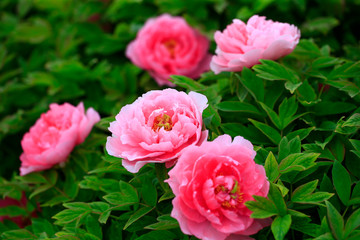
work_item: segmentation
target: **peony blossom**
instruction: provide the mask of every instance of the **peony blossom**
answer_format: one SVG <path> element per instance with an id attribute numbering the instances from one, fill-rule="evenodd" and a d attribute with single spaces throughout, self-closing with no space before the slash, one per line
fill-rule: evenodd
<path id="1" fill-rule="evenodd" d="M 196 30 L 189 26 L 183 18 L 179 17 L 173 17 L 167 14 L 164 14 L 156 18 L 149 19 L 138 33 L 136 39 L 129 44 L 126 50 L 126 55 L 134 64 L 143 69 L 148 70 L 150 74 L 156 81 L 160 85 L 175 86 L 169 81 L 170 75 L 183 75 L 192 78 L 197 78 L 202 73 L 209 70 L 209 64 L 212 56 L 208 53 L 209 41 L 206 37 L 202 35 Z"/>
<path id="2" fill-rule="evenodd" d="M 286 23 L 274 22 L 271 20 L 266 20 L 266 18 L 255 15 L 248 20 L 247 24 L 238 19 L 234 19 L 232 24 L 228 25 L 226 29 L 223 32 L 217 31 L 214 36 L 216 43 L 217 43 L 216 54 L 212 59 L 210 65 L 211 70 L 217 74 L 224 71 L 228 71 L 232 72 L 241 71 L 243 67 L 251 67 L 256 64 L 258 64 L 260 59 L 267 59 L 274 60 L 289 54 L 292 52 L 299 41 L 300 36 L 300 32 L 298 28 L 292 25 Z"/>
<path id="3" fill-rule="evenodd" d="M 171 216 L 177 219 L 183 233 L 196 236 L 197 238 L 209 240 L 238 239 L 238 240 L 251 239 L 247 236 L 254 234 L 264 227 L 270 225 L 271 219 L 254 219 L 250 217 L 252 212 L 243 204 L 247 201 L 253 200 L 253 195 L 263 196 L 267 196 L 269 190 L 269 186 L 263 166 L 254 163 L 255 152 L 251 143 L 238 135 L 232 142 L 230 135 L 223 135 L 218 137 L 212 142 L 205 142 L 200 146 L 191 146 L 180 156 L 177 163 L 173 169 L 169 171 L 169 177 L 168 182 L 175 195 Z"/>
<path id="4" fill-rule="evenodd" d="M 115 121 L 110 123 L 109 129 L 113 135 L 107 139 L 106 148 L 109 154 L 116 157 L 123 158 L 122 163 L 127 170 L 133 173 L 138 172 L 141 167 L 150 162 L 161 163 L 166 163 L 166 167 L 171 167 L 184 149 L 192 145 L 199 144 L 207 138 L 207 131 L 202 131 L 202 112 L 207 106 L 207 99 L 204 95 L 194 92 L 188 94 L 172 89 L 150 91 L 137 99 L 134 103 L 124 106 L 116 117 Z"/>
<path id="5" fill-rule="evenodd" d="M 0 216 L 0 222 L 3 222 L 4 220 L 8 220 L 12 221 L 17 224 L 20 228 L 23 228 L 31 223 L 30 218 L 30 217 L 35 218 L 37 217 L 36 210 L 35 210 L 28 216 L 23 215 L 17 216 Z M 16 206 L 24 209 L 24 213 L 26 211 L 26 207 L 28 201 L 24 192 L 23 192 L 20 200 L 15 199 L 8 197 L 3 198 L 5 199 L 0 199 L 0 208 L 4 208 L 10 206 Z M 38 210 L 40 210 L 39 207 Z"/>
<path id="6" fill-rule="evenodd" d="M 75 146 L 83 142 L 90 132 L 94 124 L 100 120 L 99 114 L 93 109 L 89 108 L 85 114 L 83 103 L 81 103 L 76 107 L 67 103 L 61 105 L 55 104 L 50 104 L 50 110 L 42 115 L 24 136 L 21 142 L 22 147 L 24 152 L 20 156 L 21 163 L 20 172 L 21 175 L 25 175 L 31 172 L 44 170 L 52 167 L 53 165 L 65 162 L 68 156 Z"/>

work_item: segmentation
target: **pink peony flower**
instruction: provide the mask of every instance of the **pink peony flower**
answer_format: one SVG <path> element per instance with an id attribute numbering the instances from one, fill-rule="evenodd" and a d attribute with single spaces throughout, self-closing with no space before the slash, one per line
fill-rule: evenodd
<path id="1" fill-rule="evenodd" d="M 0 216 L 0 222 L 3 222 L 4 220 L 8 220 L 12 221 L 17 224 L 19 228 L 23 228 L 26 226 L 31 224 L 31 222 L 30 218 L 35 218 L 37 217 L 36 210 L 33 211 L 33 212 L 29 214 L 31 216 L 20 215 L 22 216 L 12 216 L 14 217 L 8 216 Z M 24 209 L 25 212 L 26 210 L 26 206 L 28 201 L 24 192 L 23 192 L 20 200 L 15 199 L 8 197 L 3 198 L 5 199 L 0 199 L 0 208 L 4 208 L 10 206 L 17 206 Z M 37 210 L 40 210 L 39 206 Z"/>
<path id="2" fill-rule="evenodd" d="M 192 78 L 197 78 L 202 73 L 209 70 L 209 64 L 212 56 L 208 53 L 209 41 L 206 37 L 202 35 L 196 30 L 190 27 L 182 17 L 173 17 L 167 14 L 164 14 L 156 18 L 149 19 L 138 33 L 136 39 L 129 44 L 126 50 L 126 55 L 134 64 L 143 69 L 148 70 L 151 76 L 156 80 L 159 85 L 175 86 L 169 81 L 170 75 L 183 75 Z"/>
<path id="3" fill-rule="evenodd" d="M 115 121 L 110 123 L 109 129 L 113 135 L 107 139 L 106 148 L 109 154 L 116 157 L 123 158 L 122 163 L 127 170 L 133 173 L 138 172 L 141 167 L 150 162 L 161 163 L 166 163 L 166 167 L 171 167 L 185 148 L 195 144 L 199 144 L 207 138 L 207 131 L 202 131 L 202 112 L 207 106 L 207 99 L 204 95 L 194 92 L 188 94 L 171 89 L 149 91 L 137 99 L 134 103 L 124 106 L 116 117 Z"/>
<path id="4" fill-rule="evenodd" d="M 243 67 L 251 67 L 256 64 L 258 64 L 260 59 L 267 59 L 274 60 L 289 54 L 292 52 L 299 41 L 300 35 L 299 29 L 293 25 L 290 25 L 286 23 L 274 22 L 263 17 L 255 15 L 248 20 L 247 24 L 238 19 L 234 19 L 232 24 L 228 25 L 226 29 L 223 32 L 217 31 L 214 36 L 217 45 L 216 54 L 212 59 L 210 65 L 211 70 L 217 74 L 224 71 L 231 71 L 229 72 L 241 71 Z"/>
<path id="5" fill-rule="evenodd" d="M 236 239 L 240 240 L 249 239 L 248 235 L 254 234 L 264 227 L 270 225 L 271 219 L 263 219 L 261 220 L 250 218 L 252 212 L 243 204 L 249 200 L 253 200 L 252 195 L 267 196 L 269 190 L 269 186 L 263 166 L 255 164 L 254 160 L 255 152 L 251 143 L 238 135 L 232 143 L 230 135 L 223 135 L 218 137 L 212 142 L 205 142 L 200 146 L 192 146 L 186 149 L 179 158 L 177 163 L 173 169 L 169 171 L 169 176 L 168 182 L 175 195 L 171 216 L 177 219 L 181 229 L 185 234 L 194 235 L 198 238 L 202 239 L 211 240 Z"/>
<path id="6" fill-rule="evenodd" d="M 50 110 L 42 115 L 24 136 L 21 142 L 22 147 L 24 152 L 21 154 L 20 159 L 22 163 L 20 169 L 20 174 L 25 175 L 31 172 L 44 170 L 50 168 L 54 165 L 60 163 L 65 162 L 68 156 L 75 146 L 83 142 L 90 132 L 94 124 L 100 120 L 99 114 L 93 109 L 89 108 L 85 114 L 83 103 L 81 103 L 76 107 L 67 103 L 61 105 L 55 104 L 50 104 Z"/>

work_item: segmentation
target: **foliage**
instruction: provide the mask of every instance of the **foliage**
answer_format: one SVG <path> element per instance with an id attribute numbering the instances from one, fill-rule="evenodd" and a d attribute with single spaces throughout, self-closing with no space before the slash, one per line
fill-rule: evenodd
<path id="1" fill-rule="evenodd" d="M 247 19 L 255 13 L 274 20 L 292 23 L 300 27 L 302 38 L 294 52 L 278 61 L 262 60 L 261 64 L 238 73 L 204 74 L 197 81 L 181 76 L 174 76 L 172 80 L 179 90 L 200 92 L 208 97 L 209 105 L 202 115 L 211 140 L 224 133 L 234 137 L 239 135 L 251 141 L 257 148 L 256 162 L 265 166 L 271 186 L 268 198 L 257 197 L 246 204 L 256 218 L 272 217 L 273 224 L 254 235 L 255 239 L 358 239 L 360 234 L 359 226 L 360 182 L 360 142 L 359 138 L 360 116 L 360 62 L 359 33 L 355 30 L 359 21 L 360 2 L 355 0 L 344 1 L 336 0 L 324 4 L 319 0 L 254 0 L 233 1 L 213 0 L 193 1 L 171 0 L 101 0 L 1 0 L 0 5 L 0 157 L 2 161 L 0 171 L 0 195 L 20 199 L 23 190 L 30 200 L 26 210 L 31 213 L 38 203 L 42 209 L 27 228 L 20 229 L 10 221 L 0 222 L 1 239 L 196 239 L 182 233 L 176 220 L 170 217 L 172 193 L 169 186 L 162 181 L 168 177 L 163 165 L 146 165 L 136 174 L 131 174 L 123 168 L 119 159 L 109 156 L 104 149 L 109 123 L 124 105 L 132 102 L 145 91 L 159 88 L 147 73 L 131 64 L 124 54 L 126 46 L 135 36 L 138 30 L 147 19 L 165 12 L 175 15 L 182 15 L 192 25 L 208 36 L 212 41 L 210 52 L 215 52 L 213 33 L 229 24 L 233 18 Z M 62 103 L 66 101 L 76 105 L 82 100 L 86 107 L 94 107 L 103 117 L 84 143 L 75 148 L 65 166 L 20 177 L 18 173 L 21 137 L 52 102 Z M 17 209 L 2 208 L 0 213 L 8 213 Z"/>

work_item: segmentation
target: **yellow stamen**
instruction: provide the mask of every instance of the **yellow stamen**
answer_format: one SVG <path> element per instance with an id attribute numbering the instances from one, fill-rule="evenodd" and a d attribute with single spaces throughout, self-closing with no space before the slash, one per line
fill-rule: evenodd
<path id="1" fill-rule="evenodd" d="M 176 41 L 174 40 L 169 40 L 165 42 L 164 43 L 164 44 L 167 50 L 169 51 L 170 55 L 171 58 L 175 58 L 175 53 Z"/>
<path id="2" fill-rule="evenodd" d="M 163 116 L 157 116 L 154 121 L 152 128 L 153 131 L 159 131 L 163 126 L 164 130 L 168 131 L 172 130 L 172 121 L 170 116 L 166 114 L 161 115 Z"/>

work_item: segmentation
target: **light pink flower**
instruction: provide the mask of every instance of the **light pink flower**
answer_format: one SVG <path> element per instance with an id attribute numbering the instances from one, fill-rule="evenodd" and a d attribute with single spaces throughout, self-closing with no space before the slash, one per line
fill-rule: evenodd
<path id="1" fill-rule="evenodd" d="M 212 56 L 208 53 L 209 41 L 206 37 L 202 35 L 196 30 L 189 26 L 183 18 L 179 17 L 173 17 L 167 14 L 164 14 L 156 18 L 149 19 L 138 33 L 136 39 L 129 44 L 126 50 L 126 55 L 134 64 L 143 69 L 148 70 L 150 74 L 156 81 L 160 85 L 175 86 L 169 81 L 170 75 L 183 75 L 192 78 L 197 78 L 202 73 L 209 70 L 209 64 Z"/>
<path id="2" fill-rule="evenodd" d="M 85 114 L 83 103 L 81 103 L 76 107 L 67 103 L 61 105 L 55 104 L 50 104 L 50 110 L 42 115 L 24 136 L 21 142 L 22 147 L 24 152 L 21 154 L 20 159 L 22 163 L 20 169 L 20 174 L 25 175 L 31 172 L 44 170 L 50 168 L 54 165 L 60 163 L 65 162 L 68 156 L 75 146 L 83 142 L 90 132 L 94 124 L 100 120 L 99 114 L 93 109 L 89 108 Z"/>
<path id="3" fill-rule="evenodd" d="M 232 72 L 241 71 L 244 66 L 249 68 L 256 64 L 258 64 L 260 59 L 267 59 L 274 60 L 289 54 L 292 52 L 299 41 L 300 36 L 300 32 L 298 28 L 292 25 L 286 23 L 274 22 L 271 20 L 266 20 L 266 18 L 255 15 L 248 20 L 247 24 L 238 19 L 234 19 L 232 24 L 228 25 L 226 29 L 223 32 L 217 31 L 214 36 L 217 45 L 216 54 L 212 59 L 210 65 L 211 70 L 217 74 L 224 71 L 228 71 Z"/>
<path id="4" fill-rule="evenodd" d="M 134 103 L 124 106 L 116 117 L 115 121 L 110 123 L 109 129 L 113 135 L 107 139 L 106 148 L 109 154 L 116 157 L 123 158 L 122 163 L 127 170 L 134 173 L 139 171 L 141 167 L 150 162 L 161 163 L 166 163 L 166 167 L 170 167 L 175 163 L 176 159 L 186 147 L 200 143 L 207 138 L 207 131 L 202 131 L 202 112 L 207 106 L 207 99 L 204 95 L 194 92 L 188 94 L 171 89 L 149 91 L 137 99 Z"/>
<path id="5" fill-rule="evenodd" d="M 269 189 L 269 183 L 267 180 L 264 167 L 255 163 L 253 159 L 256 154 L 251 143 L 238 135 L 232 143 L 230 135 L 221 135 L 212 142 L 205 142 L 200 146 L 192 146 L 186 149 L 179 158 L 177 163 L 171 171 L 170 169 L 168 182 L 175 195 L 171 216 L 177 219 L 183 233 L 196 236 L 197 238 L 209 240 L 238 239 L 238 240 L 251 239 L 247 236 L 254 234 L 264 227 L 270 225 L 271 219 L 263 219 L 261 220 L 250 218 L 252 212 L 243 204 L 249 200 L 253 200 L 253 195 L 263 196 L 267 196 Z"/>

